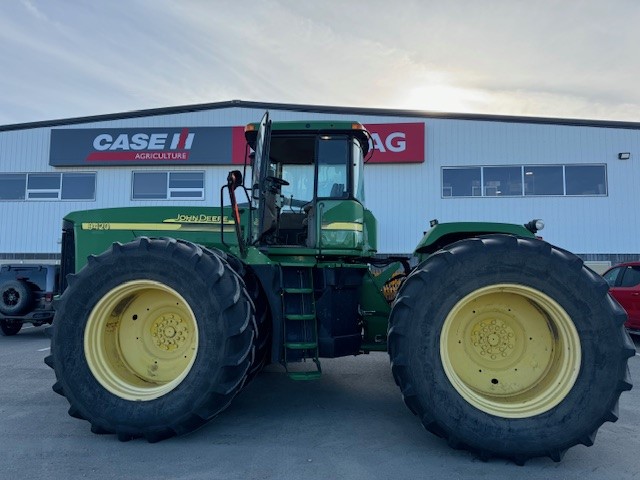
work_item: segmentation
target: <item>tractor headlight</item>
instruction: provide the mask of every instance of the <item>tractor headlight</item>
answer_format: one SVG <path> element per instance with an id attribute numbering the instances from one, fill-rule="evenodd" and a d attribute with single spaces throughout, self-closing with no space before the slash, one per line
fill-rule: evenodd
<path id="1" fill-rule="evenodd" d="M 524 225 L 527 230 L 528 230 L 534 234 L 543 229 L 545 225 L 544 224 L 543 220 L 539 219 L 534 219 Z"/>

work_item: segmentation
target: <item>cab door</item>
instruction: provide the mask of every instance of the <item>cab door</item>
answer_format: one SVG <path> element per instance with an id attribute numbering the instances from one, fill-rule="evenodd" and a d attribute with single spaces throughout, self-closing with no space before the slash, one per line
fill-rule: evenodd
<path id="1" fill-rule="evenodd" d="M 257 216 L 252 220 L 251 231 L 251 243 L 257 242 L 259 238 L 266 230 L 270 229 L 273 221 L 274 213 L 267 203 L 266 192 L 263 186 L 263 180 L 266 175 L 265 170 L 268 164 L 271 135 L 271 121 L 267 110 L 262 119 L 256 137 L 254 157 L 252 164 L 252 190 L 251 197 L 252 210 L 257 211 Z"/>
<path id="2" fill-rule="evenodd" d="M 353 250 L 358 251 L 363 250 L 364 208 L 360 201 L 354 197 L 353 192 L 352 150 L 350 137 L 346 135 L 319 135 L 317 149 L 316 176 L 316 226 L 315 247 L 324 251 L 348 251 Z"/>

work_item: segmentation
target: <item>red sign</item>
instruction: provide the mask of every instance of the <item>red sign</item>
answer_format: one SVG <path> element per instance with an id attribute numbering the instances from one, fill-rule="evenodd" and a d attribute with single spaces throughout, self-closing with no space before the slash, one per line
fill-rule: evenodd
<path id="1" fill-rule="evenodd" d="M 147 128 L 53 129 L 51 135 L 50 157 L 49 162 L 51 166 L 101 165 L 107 166 L 116 165 L 215 165 L 244 164 L 246 145 L 243 126 L 228 127 L 187 127 Z M 371 134 L 370 149 L 373 153 L 367 157 L 369 163 L 421 163 L 425 161 L 425 123 L 406 123 L 368 124 L 367 128 Z"/>
<path id="2" fill-rule="evenodd" d="M 370 148 L 373 152 L 367 157 L 367 164 L 398 163 L 423 163 L 425 159 L 425 123 L 414 123 L 366 124 L 365 126 L 371 135 Z M 243 127 L 232 127 L 232 164 L 243 164 L 244 162 L 246 144 Z"/>
<path id="3" fill-rule="evenodd" d="M 247 142 L 245 138 L 244 129 L 246 127 L 232 127 L 232 164 L 244 165 L 247 145 Z"/>
<path id="4" fill-rule="evenodd" d="M 368 157 L 367 164 L 384 163 L 423 163 L 425 160 L 425 124 L 421 122 L 419 123 L 368 124 L 365 125 L 372 138 L 370 142 L 370 150 L 373 150 L 372 154 Z"/>

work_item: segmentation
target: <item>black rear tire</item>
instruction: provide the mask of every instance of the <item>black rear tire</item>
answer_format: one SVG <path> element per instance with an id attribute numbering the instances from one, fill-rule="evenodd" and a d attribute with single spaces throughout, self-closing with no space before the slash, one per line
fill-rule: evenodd
<path id="1" fill-rule="evenodd" d="M 508 458 L 520 464 L 533 457 L 546 456 L 559 461 L 566 450 L 576 444 L 592 445 L 598 428 L 606 421 L 616 421 L 619 393 L 631 388 L 626 362 L 636 351 L 623 326 L 627 314 L 609 295 L 606 281 L 585 267 L 578 257 L 538 240 L 502 235 L 491 235 L 457 242 L 431 256 L 415 269 L 400 289 L 390 317 L 389 348 L 393 374 L 407 405 L 429 431 L 448 440 L 450 446 L 475 451 L 483 458 L 495 456 Z"/>
<path id="2" fill-rule="evenodd" d="M 111 249 L 96 257 L 90 257 L 87 265 L 76 275 L 68 277 L 69 285 L 56 306 L 50 356 L 44 361 L 55 370 L 57 381 L 53 388 L 69 400 L 71 416 L 88 420 L 95 433 L 115 433 L 121 441 L 143 436 L 151 442 L 194 430 L 226 408 L 242 387 L 253 357 L 255 328 L 254 309 L 245 288 L 224 259 L 193 244 L 172 239 L 153 239 L 141 238 L 123 245 L 115 243 Z"/>
<path id="3" fill-rule="evenodd" d="M 22 280 L 11 280 L 4 283 L 0 286 L 0 313 L 9 316 L 17 316 L 25 313 L 29 310 L 33 303 L 34 297 L 32 290 L 26 282 Z"/>
<path id="4" fill-rule="evenodd" d="M 0 333 L 4 336 L 12 336 L 17 334 L 21 329 L 23 324 L 20 320 L 6 319 L 0 319 Z"/>

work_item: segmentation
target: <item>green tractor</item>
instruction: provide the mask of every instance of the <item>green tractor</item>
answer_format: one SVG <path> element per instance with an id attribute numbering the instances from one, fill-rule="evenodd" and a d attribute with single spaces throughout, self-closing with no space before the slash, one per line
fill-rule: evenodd
<path id="1" fill-rule="evenodd" d="M 364 202 L 363 164 L 370 148 L 368 132 L 360 123 L 343 121 L 271 122 L 266 114 L 261 122 L 246 126 L 247 152 L 244 171 L 233 170 L 221 190 L 221 207 L 151 207 L 100 209 L 70 213 L 64 220 L 61 267 L 66 288 L 57 302 L 48 364 L 56 371 L 54 390 L 68 398 L 71 416 L 87 420 L 95 433 L 114 433 L 121 441 L 142 437 L 153 442 L 192 431 L 220 413 L 267 363 L 281 364 L 293 380 L 311 380 L 321 377 L 321 359 L 388 350 L 393 374 L 408 407 L 430 432 L 446 439 L 453 448 L 466 448 L 483 458 L 504 457 L 521 464 L 531 457 L 548 456 L 557 461 L 573 444 L 591 445 L 602 422 L 616 420 L 619 395 L 630 388 L 627 361 L 636 351 L 623 326 L 627 315 L 608 293 L 607 283 L 575 256 L 536 237 L 540 222 L 518 225 L 494 223 L 440 223 L 434 221 L 410 258 L 376 256 L 376 221 Z"/>

